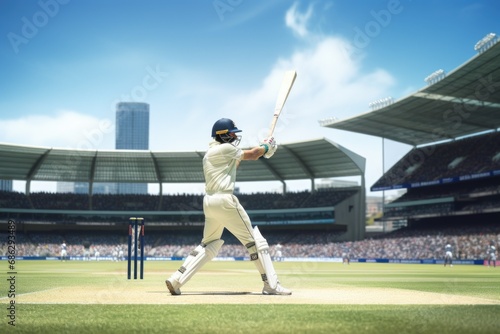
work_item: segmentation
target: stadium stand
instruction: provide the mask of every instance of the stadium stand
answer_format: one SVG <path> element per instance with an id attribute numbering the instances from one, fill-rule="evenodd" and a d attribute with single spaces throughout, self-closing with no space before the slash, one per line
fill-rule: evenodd
<path id="1" fill-rule="evenodd" d="M 202 194 L 188 194 L 166 195 L 162 188 L 177 183 L 203 183 L 202 162 L 203 152 L 148 152 L 136 150 L 119 150 L 111 151 L 67 149 L 16 145 L 0 143 L 0 179 L 25 181 L 25 195 L 15 194 L 20 200 L 11 205 L 5 201 L 12 201 L 3 194 L 5 205 L 0 206 L 0 219 L 16 219 L 25 230 L 42 229 L 53 229 L 52 223 L 59 224 L 58 228 L 69 229 L 100 228 L 117 229 L 132 216 L 142 215 L 149 223 L 149 229 L 155 229 L 199 226 L 203 224 Z M 338 229 L 347 230 L 346 238 L 356 240 L 364 238 L 365 212 L 365 184 L 364 180 L 365 162 L 364 158 L 325 138 L 280 145 L 280 153 L 271 160 L 262 159 L 246 164 L 239 169 L 238 181 L 276 181 L 281 183 L 284 196 L 264 194 L 259 194 L 260 198 L 241 194 L 246 210 L 255 210 L 252 219 L 267 225 L 293 225 L 297 228 L 302 225 L 316 229 Z M 287 191 L 287 180 L 310 180 L 312 192 L 317 190 L 315 183 L 320 179 L 328 179 L 337 177 L 357 177 L 360 184 L 335 198 L 330 193 L 314 197 L 307 193 L 297 194 Z M 122 182 L 150 183 L 159 187 L 159 195 L 124 195 L 112 197 L 93 193 L 100 183 L 117 183 Z M 65 182 L 78 182 L 88 195 L 35 193 L 31 191 L 31 184 L 38 181 Z"/>
<path id="2" fill-rule="evenodd" d="M 470 216 L 474 220 L 498 220 L 500 212 L 500 133 L 496 132 L 465 138 L 447 143 L 438 144 L 431 148 L 414 148 L 400 160 L 380 179 L 372 187 L 408 188 L 406 193 L 386 206 L 384 217 L 388 219 L 408 219 L 410 224 L 421 218 L 464 216 Z M 421 157 L 416 159 L 411 157 Z"/>
<path id="3" fill-rule="evenodd" d="M 401 187 L 408 188 L 422 185 L 442 184 L 475 178 L 492 176 L 500 174 L 500 133 L 494 132 L 455 140 L 450 142 L 431 145 L 412 149 L 376 182 L 372 188 L 383 188 L 387 189 Z"/>

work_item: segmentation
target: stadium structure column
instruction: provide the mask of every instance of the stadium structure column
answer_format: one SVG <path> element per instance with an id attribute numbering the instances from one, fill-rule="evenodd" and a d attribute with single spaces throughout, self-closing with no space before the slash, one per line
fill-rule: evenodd
<path id="1" fill-rule="evenodd" d="M 364 179 L 361 186 L 355 194 L 339 203 L 335 205 L 335 224 L 340 225 L 345 225 L 347 229 L 344 240 L 349 241 L 354 241 L 363 240 L 365 236 L 366 222 L 366 206 L 365 202 L 366 200 Z"/>

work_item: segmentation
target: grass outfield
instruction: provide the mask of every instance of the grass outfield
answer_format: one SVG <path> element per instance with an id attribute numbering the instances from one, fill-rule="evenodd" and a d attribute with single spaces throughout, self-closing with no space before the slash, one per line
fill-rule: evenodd
<path id="1" fill-rule="evenodd" d="M 15 299 L 8 297 L 8 265 L 6 261 L 1 262 L 5 268 L 2 272 L 3 295 L 0 299 L 3 311 L 0 333 L 455 333 L 500 333 L 500 269 L 481 266 L 457 265 L 452 268 L 434 265 L 352 263 L 348 267 L 338 263 L 281 262 L 274 264 L 283 284 L 293 290 L 293 296 L 263 296 L 260 292 L 262 288 L 256 268 L 250 262 L 210 262 L 183 288 L 181 296 L 170 296 L 164 285 L 165 278 L 179 266 L 181 262 L 146 262 L 145 280 L 126 280 L 126 262 L 95 262 L 23 261 L 16 262 L 15 282 L 11 286 L 15 291 Z M 10 300 L 15 300 L 15 313 L 7 310 Z M 15 317 L 15 327 L 8 324 L 11 312 Z"/>

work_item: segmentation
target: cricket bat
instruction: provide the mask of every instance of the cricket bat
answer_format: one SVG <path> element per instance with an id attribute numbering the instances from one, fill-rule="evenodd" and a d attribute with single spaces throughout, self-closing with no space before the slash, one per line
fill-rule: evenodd
<path id="1" fill-rule="evenodd" d="M 273 135 L 276 125 L 277 121 L 279 117 L 293 85 L 296 78 L 297 74 L 295 70 L 291 70 L 285 72 L 279 93 L 277 97 L 273 118 L 270 127 L 268 137 L 270 137 Z"/>

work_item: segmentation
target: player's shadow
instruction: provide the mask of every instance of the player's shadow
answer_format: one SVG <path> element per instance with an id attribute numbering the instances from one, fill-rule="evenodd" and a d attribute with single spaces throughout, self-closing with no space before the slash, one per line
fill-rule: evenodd
<path id="1" fill-rule="evenodd" d="M 184 293 L 184 292 L 181 294 L 188 295 L 247 295 L 260 294 L 262 293 L 248 292 L 243 292 L 225 291 L 214 291 L 210 292 L 190 292 Z"/>
<path id="2" fill-rule="evenodd" d="M 262 295 L 262 293 L 260 292 L 245 292 L 225 291 L 216 291 L 206 292 L 196 291 L 192 291 L 190 292 L 182 292 L 181 296 L 191 296 L 212 295 Z M 147 293 L 165 293 L 170 294 L 168 291 L 150 291 Z"/>

